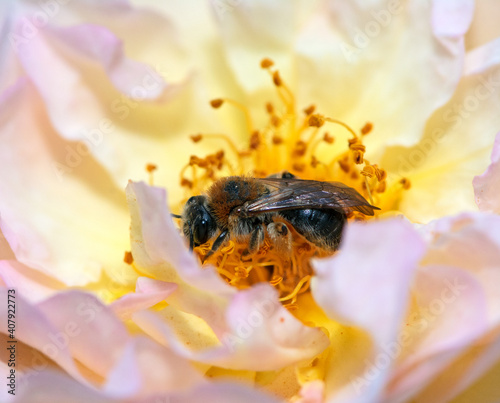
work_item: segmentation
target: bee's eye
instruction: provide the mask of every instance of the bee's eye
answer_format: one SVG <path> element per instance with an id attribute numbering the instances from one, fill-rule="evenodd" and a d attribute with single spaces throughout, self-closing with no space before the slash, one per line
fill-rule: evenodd
<path id="1" fill-rule="evenodd" d="M 209 235 L 209 225 L 206 219 L 203 219 L 196 222 L 194 228 L 193 234 L 194 236 L 194 240 L 196 245 L 200 245 L 203 244 L 208 241 Z"/>

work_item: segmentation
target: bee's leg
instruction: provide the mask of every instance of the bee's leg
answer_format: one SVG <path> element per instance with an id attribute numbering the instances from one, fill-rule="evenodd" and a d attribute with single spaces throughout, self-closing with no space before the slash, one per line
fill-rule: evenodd
<path id="1" fill-rule="evenodd" d="M 267 230 L 270 237 L 279 252 L 288 253 L 291 251 L 292 243 L 292 234 L 286 224 L 282 222 L 273 222 L 267 225 Z"/>
<path id="2" fill-rule="evenodd" d="M 212 247 L 210 251 L 204 256 L 202 263 L 215 253 L 223 243 L 229 234 L 229 231 L 225 231 L 221 232 L 212 245 Z"/>
<path id="3" fill-rule="evenodd" d="M 250 235 L 250 238 L 247 250 L 243 251 L 243 255 L 246 256 L 250 255 L 254 253 L 259 249 L 262 244 L 264 240 L 265 234 L 264 229 L 262 225 L 257 225 L 252 231 Z"/>

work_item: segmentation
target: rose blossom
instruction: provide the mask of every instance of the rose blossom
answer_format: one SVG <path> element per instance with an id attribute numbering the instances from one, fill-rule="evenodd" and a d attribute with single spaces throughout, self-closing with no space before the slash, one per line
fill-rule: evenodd
<path id="1" fill-rule="evenodd" d="M 29 1 L 14 5 L 5 19 L 7 48 L 2 81 L 0 132 L 4 140 L 0 186 L 1 228 L 16 258 L 0 262 L 5 286 L 19 291 L 18 337 L 29 353 L 20 359 L 22 401 L 157 401 L 161 399 L 231 401 L 275 401 L 261 390 L 309 401 L 404 401 L 416 398 L 440 401 L 456 396 L 498 360 L 498 322 L 500 313 L 494 285 L 498 283 L 499 228 L 496 192 L 498 139 L 487 172 L 473 180 L 487 168 L 498 117 L 498 40 L 464 55 L 463 37 L 472 17 L 471 1 L 453 5 L 436 0 L 431 6 L 415 1 L 390 6 L 382 2 L 372 5 L 300 2 L 293 6 L 279 2 L 202 3 L 196 10 L 165 6 L 164 14 L 132 7 L 126 1 L 51 3 L 51 9 Z M 348 225 L 340 251 L 333 257 L 315 261 L 311 290 L 297 298 L 297 310 L 290 312 L 279 303 L 276 289 L 264 283 L 242 291 L 228 285 L 213 269 L 201 269 L 195 257 L 187 251 L 169 215 L 165 190 L 136 181 L 147 177 L 143 167 L 151 161 L 159 166 L 153 182 L 169 188 L 173 206 L 182 198 L 177 174 L 192 149 L 186 134 L 202 131 L 230 131 L 243 142 L 247 134 L 229 113 L 209 111 L 205 100 L 222 95 L 245 100 L 258 123 L 265 121 L 252 98 L 268 99 L 269 78 L 253 67 L 265 56 L 272 58 L 297 98 L 297 108 L 313 101 L 319 111 L 357 127 L 373 121 L 375 130 L 363 140 L 368 161 L 380 163 L 394 184 L 403 176 L 412 182 L 409 192 L 379 194 L 385 211 L 400 211 L 413 222 L 429 223 L 418 228 L 400 219 Z M 256 386 L 260 391 L 235 383 L 211 383 L 207 379 L 232 377 Z M 337 140 L 331 148 L 318 149 L 318 158 L 340 152 L 342 145 Z M 132 249 L 133 267 L 120 262 L 124 251 Z M 476 210 L 473 191 L 480 209 L 489 213 L 457 213 Z M 128 179 L 138 180 L 127 185 L 128 212 L 123 192 Z M 204 140 L 195 151 L 210 149 Z M 130 247 L 127 237 L 130 220 Z"/>

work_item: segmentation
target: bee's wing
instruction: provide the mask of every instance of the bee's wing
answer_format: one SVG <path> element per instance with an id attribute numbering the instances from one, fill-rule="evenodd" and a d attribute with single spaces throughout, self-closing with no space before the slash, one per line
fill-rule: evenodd
<path id="1" fill-rule="evenodd" d="M 293 178 L 258 178 L 257 181 L 267 186 L 270 192 L 258 198 L 247 205 L 245 210 L 249 214 L 255 214 L 272 211 L 278 211 L 301 208 L 332 209 L 343 211 L 347 213 L 353 210 L 356 210 L 366 215 L 374 215 L 374 209 L 380 209 L 371 205 L 354 189 L 347 186 L 339 182 L 325 182 L 310 180 L 304 180 Z"/>

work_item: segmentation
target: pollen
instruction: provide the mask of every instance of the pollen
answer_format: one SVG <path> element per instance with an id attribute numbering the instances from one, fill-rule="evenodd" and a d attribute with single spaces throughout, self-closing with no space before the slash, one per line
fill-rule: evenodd
<path id="1" fill-rule="evenodd" d="M 356 131 L 347 123 L 334 117 L 321 114 L 314 104 L 301 108 L 297 108 L 294 94 L 271 59 L 265 58 L 259 64 L 270 76 L 270 87 L 274 88 L 275 96 L 263 103 L 264 113 L 257 125 L 248 107 L 242 102 L 227 98 L 216 98 L 209 102 L 214 109 L 227 106 L 236 108 L 236 119 L 242 118 L 242 126 L 247 139 L 236 143 L 234 133 L 200 133 L 190 136 L 193 143 L 208 142 L 218 149 L 204 157 L 193 155 L 181 170 L 181 185 L 186 190 L 182 205 L 190 196 L 202 194 L 216 181 L 226 176 L 237 175 L 264 177 L 286 171 L 303 179 L 341 182 L 355 189 L 372 204 L 381 208 L 372 219 L 358 212 L 350 212 L 348 220 L 377 219 L 378 215 L 389 209 L 397 209 L 402 193 L 412 188 L 409 179 L 389 175 L 385 169 L 366 160 L 368 149 L 363 140 L 366 135 L 377 136 L 376 123 L 366 122 Z M 267 282 L 278 290 L 282 303 L 290 310 L 295 309 L 298 296 L 309 291 L 310 280 L 314 274 L 310 259 L 330 255 L 306 240 L 289 225 L 292 240 L 291 251 L 279 250 L 270 240 L 267 233 L 258 251 L 252 254 L 247 254 L 248 240 L 231 239 L 221 246 L 219 250 L 205 259 L 211 248 L 210 242 L 194 249 L 205 266 L 215 266 L 222 278 L 235 287 L 242 289 L 247 288 L 258 282 Z"/>

